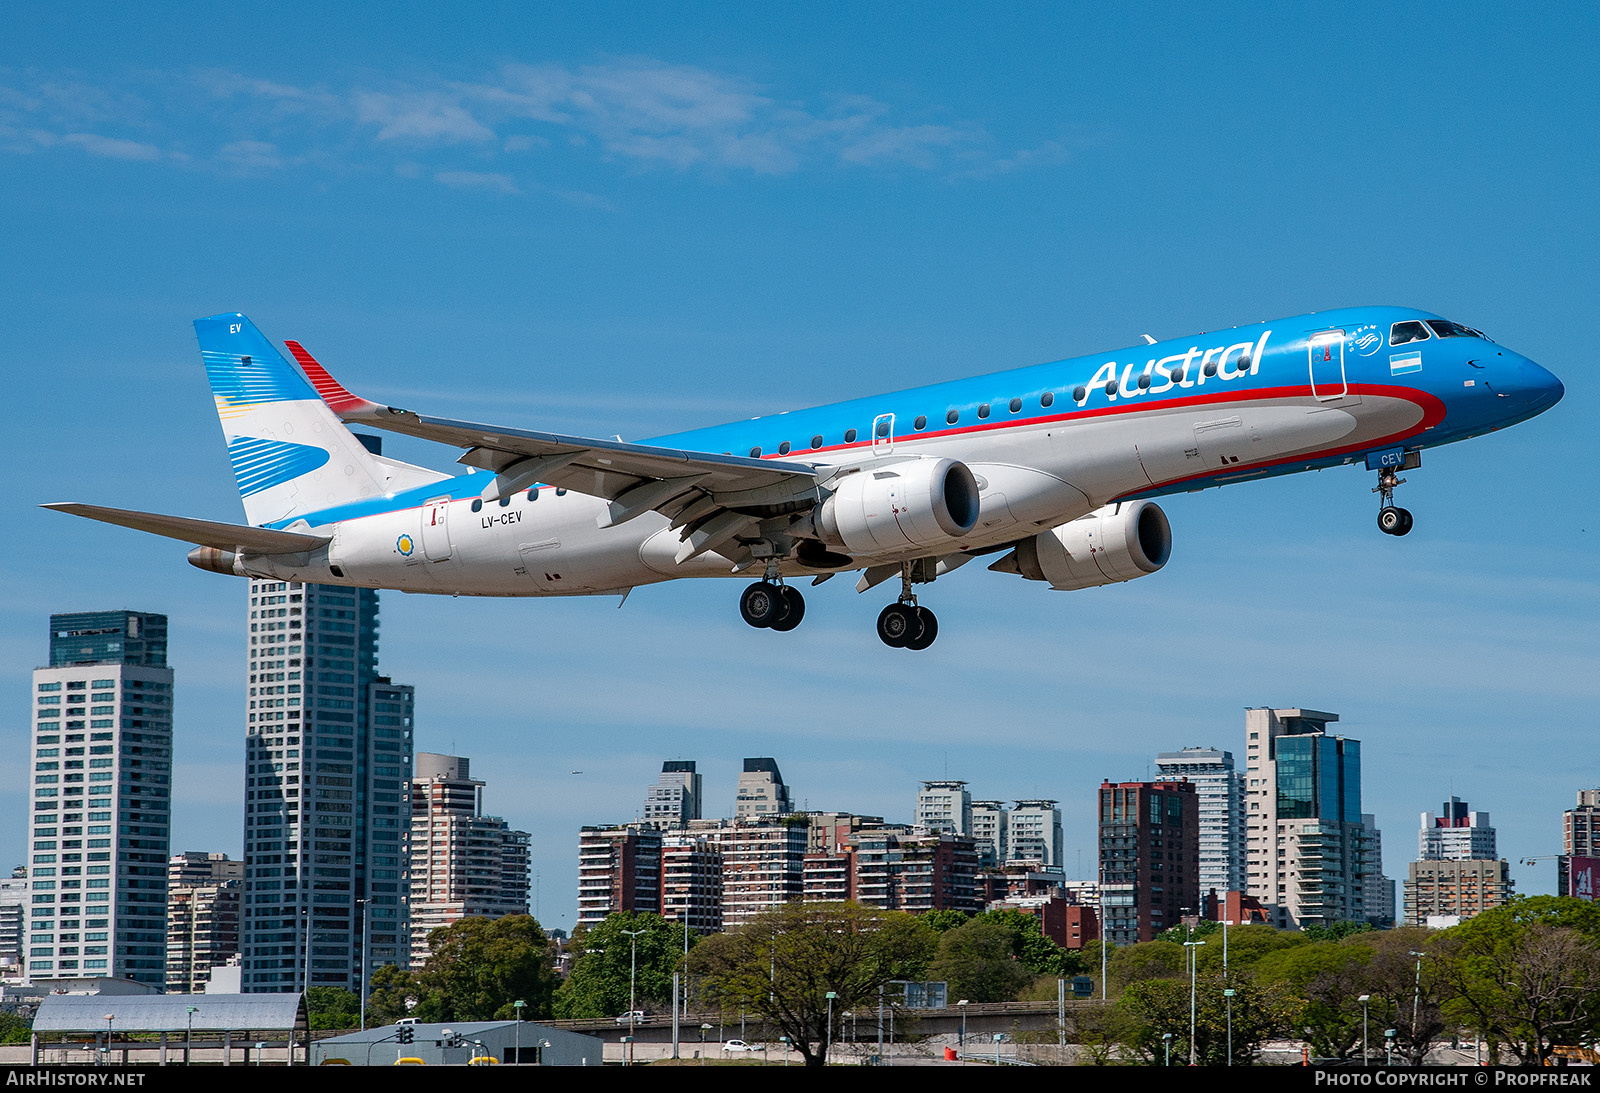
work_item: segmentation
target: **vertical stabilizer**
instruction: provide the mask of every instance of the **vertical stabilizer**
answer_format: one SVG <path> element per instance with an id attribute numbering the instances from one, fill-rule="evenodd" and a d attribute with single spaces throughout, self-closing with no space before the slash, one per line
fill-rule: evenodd
<path id="1" fill-rule="evenodd" d="M 197 319 L 194 326 L 247 518 L 252 525 L 267 526 L 306 516 L 313 525 L 322 523 L 315 514 L 338 505 L 384 494 L 387 476 L 380 465 L 326 405 L 309 384 L 244 315 L 235 313 Z"/>

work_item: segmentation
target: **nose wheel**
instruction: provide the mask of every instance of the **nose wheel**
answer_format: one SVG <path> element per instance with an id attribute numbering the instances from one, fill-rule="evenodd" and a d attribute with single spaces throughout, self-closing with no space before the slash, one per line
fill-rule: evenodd
<path id="1" fill-rule="evenodd" d="M 1377 519 L 1380 530 L 1386 534 L 1402 537 L 1411 531 L 1413 524 L 1413 518 L 1409 510 L 1393 505 L 1393 494 L 1398 485 L 1404 484 L 1405 480 L 1397 477 L 1393 466 L 1380 469 L 1378 486 L 1371 491 L 1380 494 L 1381 506 Z"/>
<path id="2" fill-rule="evenodd" d="M 763 580 L 749 585 L 741 595 L 739 603 L 741 616 L 751 627 L 771 629 L 782 632 L 792 630 L 800 624 L 805 612 L 805 603 L 802 595 L 796 588 Z"/>
<path id="3" fill-rule="evenodd" d="M 1393 506 L 1385 506 L 1380 511 L 1378 517 L 1378 527 L 1386 534 L 1397 536 L 1404 536 L 1413 528 L 1413 515 L 1406 509 Z"/>

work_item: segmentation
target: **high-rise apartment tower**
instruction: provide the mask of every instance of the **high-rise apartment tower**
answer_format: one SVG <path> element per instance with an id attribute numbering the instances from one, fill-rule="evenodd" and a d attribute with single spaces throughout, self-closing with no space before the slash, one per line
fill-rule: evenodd
<path id="1" fill-rule="evenodd" d="M 378 594 L 373 590 L 252 579 L 249 600 L 242 990 L 247 993 L 291 992 L 322 985 L 357 990 L 381 964 L 407 964 L 409 945 L 406 878 L 412 763 L 413 690 L 377 675 Z"/>
<path id="2" fill-rule="evenodd" d="M 29 828 L 31 894 L 25 968 L 32 981 L 85 976 L 124 977 L 159 986 L 166 978 L 167 861 L 170 845 L 173 673 L 167 666 L 167 619 L 164 615 L 125 611 L 52 615 L 48 666 L 35 670 Z"/>

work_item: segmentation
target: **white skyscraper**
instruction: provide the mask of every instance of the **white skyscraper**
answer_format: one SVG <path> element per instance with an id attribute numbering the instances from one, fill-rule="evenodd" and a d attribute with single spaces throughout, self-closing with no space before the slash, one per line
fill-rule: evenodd
<path id="1" fill-rule="evenodd" d="M 1008 861 L 1037 861 L 1042 863 L 1046 870 L 1063 871 L 1064 841 L 1058 801 L 1050 799 L 1018 799 L 1007 818 Z"/>
<path id="2" fill-rule="evenodd" d="M 1469 811 L 1466 802 L 1453 796 L 1444 803 L 1440 814 L 1422 813 L 1420 818 L 1418 860 L 1493 860 L 1498 858 L 1495 829 L 1491 826 L 1489 812 Z"/>
<path id="3" fill-rule="evenodd" d="M 702 817 L 702 780 L 694 761 L 670 760 L 664 762 L 657 784 L 648 789 L 643 811 L 645 821 L 668 827 L 681 827 Z"/>
<path id="4" fill-rule="evenodd" d="M 971 835 L 973 821 L 972 800 L 965 781 L 924 781 L 917 797 L 913 823 L 935 832 L 949 832 L 962 835 Z"/>
<path id="5" fill-rule="evenodd" d="M 1232 753 L 1208 747 L 1186 747 L 1180 751 L 1158 753 L 1156 766 L 1162 777 L 1173 780 L 1186 779 L 1195 785 L 1199 812 L 1199 890 L 1202 897 L 1214 889 L 1219 895 L 1231 891 L 1245 891 L 1244 774 L 1235 771 Z"/>
<path id="6" fill-rule="evenodd" d="M 734 818 L 739 821 L 771 819 L 794 812 L 790 791 L 784 782 L 775 760 L 766 757 L 744 759 L 743 771 L 738 779 Z"/>
<path id="7" fill-rule="evenodd" d="M 977 844 L 980 869 L 992 869 L 1009 858 L 1008 826 L 1009 813 L 1000 800 L 971 801 L 971 836 Z"/>
<path id="8" fill-rule="evenodd" d="M 29 839 L 32 848 L 26 970 L 32 981 L 85 976 L 116 976 L 164 986 L 172 749 L 173 673 L 167 666 L 167 617 L 130 611 L 52 615 L 49 666 L 34 671 L 33 755 Z"/>

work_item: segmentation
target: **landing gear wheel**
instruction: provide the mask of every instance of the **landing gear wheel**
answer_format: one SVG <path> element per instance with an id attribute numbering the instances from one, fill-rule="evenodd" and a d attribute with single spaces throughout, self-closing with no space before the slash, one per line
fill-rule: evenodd
<path id="1" fill-rule="evenodd" d="M 1380 511 L 1378 518 L 1378 525 L 1384 533 L 1396 536 L 1402 536 L 1406 534 L 1413 528 L 1413 516 L 1407 509 L 1391 506 L 1385 506 Z"/>
<path id="2" fill-rule="evenodd" d="M 784 585 L 777 588 L 779 602 L 777 616 L 769 625 L 772 630 L 783 632 L 792 630 L 800 624 L 805 612 L 805 602 L 801 593 L 791 586 Z"/>
<path id="3" fill-rule="evenodd" d="M 782 613 L 781 600 L 782 587 L 762 580 L 748 586 L 741 595 L 739 605 L 741 616 L 753 628 L 771 628 Z"/>
<path id="4" fill-rule="evenodd" d="M 880 639 L 887 645 L 894 648 L 901 648 L 907 645 L 912 636 L 920 632 L 920 628 L 914 614 L 915 608 L 897 602 L 889 605 L 880 614 L 877 621 L 877 629 Z"/>
<path id="5" fill-rule="evenodd" d="M 922 650 L 928 648 L 934 641 L 938 632 L 938 626 L 936 618 L 932 611 L 922 607 L 918 607 L 913 610 L 920 627 L 919 632 L 913 637 L 906 641 L 905 647 L 914 650 Z"/>

